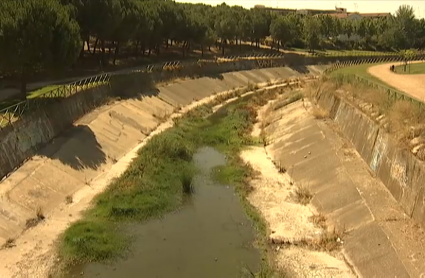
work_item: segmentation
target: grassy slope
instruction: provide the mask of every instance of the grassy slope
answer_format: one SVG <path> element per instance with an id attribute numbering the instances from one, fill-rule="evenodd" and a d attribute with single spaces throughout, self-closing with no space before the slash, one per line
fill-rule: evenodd
<path id="1" fill-rule="evenodd" d="M 339 75 L 356 75 L 362 78 L 370 81 L 376 84 L 384 86 L 392 89 L 397 91 L 397 90 L 385 82 L 374 76 L 369 73 L 368 73 L 367 69 L 372 66 L 378 65 L 380 64 L 363 64 L 359 65 L 342 68 L 332 72 L 330 77 L 336 77 Z"/>
<path id="2" fill-rule="evenodd" d="M 405 66 L 401 65 L 395 67 L 395 71 L 400 74 L 425 74 L 425 63 L 415 63 L 407 65 L 406 73 L 405 71 L 404 73 L 404 67 Z"/>
<path id="3" fill-rule="evenodd" d="M 390 52 L 373 51 L 357 50 L 315 50 L 316 55 L 330 56 L 328 57 L 349 56 L 370 56 L 393 55 L 396 53 Z M 303 52 L 307 52 L 311 51 L 309 49 L 293 48 L 294 51 Z"/>
<path id="4" fill-rule="evenodd" d="M 120 223 L 128 221 L 144 221 L 159 216 L 176 209 L 183 204 L 184 187 L 191 179 L 195 173 L 195 167 L 192 163 L 192 156 L 197 148 L 205 145 L 214 147 L 225 154 L 230 158 L 228 164 L 215 173 L 216 178 L 224 183 L 234 185 L 242 198 L 247 213 L 255 223 L 260 235 L 259 245 L 262 246 L 263 251 L 267 251 L 266 238 L 266 226 L 259 214 L 248 202 L 245 197 L 251 190 L 246 180 L 253 175 L 253 169 L 241 162 L 238 154 L 245 146 L 252 145 L 255 141 L 247 134 L 256 118 L 256 107 L 251 103 L 264 104 L 269 97 L 263 94 L 261 98 L 256 96 L 251 100 L 240 100 L 226 106 L 224 113 L 219 113 L 212 115 L 211 105 L 202 106 L 188 113 L 185 117 L 175 120 L 174 127 L 152 138 L 144 148 L 140 150 L 138 156 L 127 171 L 110 185 L 107 190 L 95 198 L 93 207 L 86 212 L 83 219 L 71 225 L 64 234 L 60 246 L 60 253 L 66 265 L 76 262 L 102 261 L 114 258 L 123 254 L 129 245 L 129 240 L 118 228 Z M 262 277 L 269 277 L 271 270 L 266 262 L 262 269 Z"/>

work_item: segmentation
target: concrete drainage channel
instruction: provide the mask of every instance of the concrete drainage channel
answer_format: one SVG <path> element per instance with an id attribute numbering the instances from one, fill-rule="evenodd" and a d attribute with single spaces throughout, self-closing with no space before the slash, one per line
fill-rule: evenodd
<path id="1" fill-rule="evenodd" d="M 411 154 L 398 148 L 376 123 L 354 107 L 330 93 L 323 93 L 317 103 L 326 113 L 320 113 L 308 101 L 295 103 L 272 112 L 265 120 L 264 134 L 267 139 L 266 150 L 273 161 L 285 172 L 289 174 L 291 184 L 299 190 L 308 188 L 312 206 L 317 212 L 317 217 L 323 220 L 327 229 L 339 231 L 342 235 L 341 242 L 344 258 L 358 276 L 363 277 L 423 277 L 425 273 L 425 255 L 423 251 L 425 244 L 425 236 L 418 224 L 424 222 L 423 193 L 423 165 Z M 287 233 L 276 242 L 280 245 L 291 240 Z M 300 217 L 293 220 L 293 226 L 302 225 Z M 309 235 L 298 229 L 304 238 Z M 333 121 L 325 120 L 329 117 Z"/>
<path id="2" fill-rule="evenodd" d="M 130 99 L 103 106 L 86 115 L 76 122 L 74 127 L 52 141 L 45 149 L 38 151 L 33 157 L 1 183 L 0 192 L 2 200 L 0 204 L 0 238 L 2 242 L 12 242 L 18 248 L 8 248 L 0 251 L 5 259 L 0 262 L 0 277 L 11 277 L 17 273 L 26 273 L 33 277 L 42 277 L 49 265 L 44 264 L 38 268 L 31 269 L 31 266 L 52 258 L 51 248 L 56 237 L 65 230 L 69 223 L 78 220 L 80 212 L 86 208 L 97 193 L 102 191 L 109 182 L 124 171 L 145 140 L 171 125 L 171 121 L 163 122 L 180 107 L 181 103 L 191 103 L 195 98 L 203 99 L 183 108 L 179 113 L 210 100 L 220 95 L 211 96 L 217 88 L 226 89 L 248 84 L 251 75 L 244 72 L 223 73 L 223 81 L 205 78 L 194 80 L 179 82 L 159 88 L 160 94 L 178 105 L 171 105 L 154 96 L 146 96 L 141 99 Z M 272 79 L 285 79 L 302 75 L 288 68 L 256 70 L 263 73 L 256 78 L 265 80 L 261 86 L 273 85 Z M 39 219 L 38 225 L 25 231 L 27 219 Z M 314 74 L 320 73 L 320 67 L 312 66 L 310 71 Z M 130 151 L 139 142 L 143 142 L 131 151 Z"/>

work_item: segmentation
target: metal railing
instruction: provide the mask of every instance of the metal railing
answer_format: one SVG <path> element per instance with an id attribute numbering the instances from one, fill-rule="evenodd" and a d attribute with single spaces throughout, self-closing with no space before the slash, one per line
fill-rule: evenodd
<path id="1" fill-rule="evenodd" d="M 378 64 L 382 63 L 399 62 L 406 62 L 406 59 L 402 57 L 399 55 L 391 55 L 393 56 L 362 59 L 358 59 L 350 61 L 338 62 L 334 63 L 329 67 L 325 70 L 325 73 L 329 73 L 342 68 L 354 66 L 364 64 Z M 408 60 L 407 62 L 425 60 L 425 55 L 416 55 L 416 56 Z"/>
<path id="2" fill-rule="evenodd" d="M 33 111 L 41 108 L 55 100 L 68 97 L 76 93 L 101 85 L 109 83 L 111 75 L 107 73 L 106 74 L 102 74 L 85 78 L 68 84 L 63 85 L 32 98 L 27 99 L 17 103 L 4 109 L 0 110 L 0 129 L 4 128 L 15 121 L 21 118 L 25 113 L 29 111 Z"/>
<path id="3" fill-rule="evenodd" d="M 152 64 L 135 68 L 100 74 L 82 79 L 68 84 L 63 85 L 32 98 L 20 102 L 6 108 L 0 110 L 0 129 L 4 128 L 21 118 L 26 112 L 36 110 L 55 100 L 68 97 L 76 93 L 101 85 L 106 84 L 110 85 L 111 77 L 119 75 L 125 75 L 144 72 L 149 73 L 158 73 L 179 71 L 183 69 L 192 67 L 194 68 L 208 66 L 219 66 L 220 64 L 244 61 L 251 62 L 254 67 L 261 68 L 268 68 L 280 66 L 285 63 L 285 54 L 248 54 L 240 56 L 229 56 L 221 58 L 207 60 L 203 59 L 188 61 L 174 61 Z M 337 69 L 350 66 L 367 63 L 379 63 L 395 61 L 402 61 L 401 57 L 395 55 L 382 58 L 354 59 L 350 61 L 333 63 L 325 72 L 329 73 Z M 419 57 L 423 59 L 424 55 Z"/>
<path id="4" fill-rule="evenodd" d="M 358 75 L 356 74 L 346 74 L 343 76 L 349 80 L 354 80 L 354 82 L 361 83 L 369 87 L 384 91 L 386 92 L 388 96 L 388 100 L 392 102 L 397 101 L 407 101 L 411 102 L 416 105 L 422 109 L 425 109 L 425 104 L 422 100 L 410 95 L 407 93 L 401 91 L 382 84 L 380 84 L 374 81 Z"/>
<path id="5" fill-rule="evenodd" d="M 182 69 L 196 66 L 201 67 L 208 65 L 219 65 L 222 63 L 234 62 L 244 60 L 256 60 L 258 68 L 277 66 L 278 64 L 274 63 L 272 59 L 281 59 L 283 55 L 257 55 L 231 56 L 223 58 L 208 60 L 199 59 L 194 61 L 174 61 L 152 64 L 136 68 L 114 72 L 101 74 L 89 77 L 63 85 L 32 98 L 27 99 L 0 110 L 0 130 L 10 125 L 21 118 L 26 112 L 36 110 L 55 100 L 68 97 L 76 93 L 101 85 L 109 83 L 112 76 L 121 75 L 125 75 L 144 72 L 148 73 L 159 72 L 170 72 L 177 71 Z"/>

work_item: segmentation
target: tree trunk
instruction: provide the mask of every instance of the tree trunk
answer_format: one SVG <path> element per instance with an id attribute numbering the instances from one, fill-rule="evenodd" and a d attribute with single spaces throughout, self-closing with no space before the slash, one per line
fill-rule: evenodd
<path id="1" fill-rule="evenodd" d="M 134 51 L 134 55 L 138 56 L 138 47 L 140 43 L 139 39 L 138 41 L 137 39 Z"/>
<path id="2" fill-rule="evenodd" d="M 211 46 L 208 46 L 208 49 L 210 53 L 211 51 Z"/>
<path id="3" fill-rule="evenodd" d="M 166 49 L 170 48 L 169 47 L 169 39 L 166 39 Z"/>
<path id="4" fill-rule="evenodd" d="M 149 45 L 148 54 L 147 56 L 150 57 L 152 49 L 151 45 Z"/>
<path id="5" fill-rule="evenodd" d="M 204 47 L 202 43 L 201 46 L 201 57 L 204 57 Z"/>
<path id="6" fill-rule="evenodd" d="M 105 41 L 103 38 L 101 41 L 101 50 L 102 48 L 101 59 L 102 67 L 105 67 L 105 56 L 106 52 L 105 47 Z"/>
<path id="7" fill-rule="evenodd" d="M 113 60 L 113 64 L 115 67 L 116 63 L 116 59 L 119 52 L 120 43 L 118 40 L 116 47 L 115 46 L 115 51 Z"/>
<path id="8" fill-rule="evenodd" d="M 80 52 L 79 57 L 81 60 L 84 56 L 84 53 L 85 43 L 83 40 L 83 44 Z"/>
<path id="9" fill-rule="evenodd" d="M 145 42 L 143 42 L 142 45 L 141 49 L 142 55 L 143 56 L 145 56 L 146 46 Z"/>
<path id="10" fill-rule="evenodd" d="M 239 39 L 239 50 L 242 51 L 242 39 Z"/>
<path id="11" fill-rule="evenodd" d="M 156 47 L 156 53 L 159 58 L 160 55 L 161 45 L 159 42 Z"/>
<path id="12" fill-rule="evenodd" d="M 226 55 L 225 54 L 225 50 L 224 41 L 226 40 L 222 39 L 221 42 L 221 44 L 222 56 Z"/>
<path id="13" fill-rule="evenodd" d="M 26 91 L 27 83 L 27 73 L 25 68 L 23 68 L 21 74 L 21 86 L 20 95 L 20 99 L 25 100 L 26 100 L 27 96 L 27 89 Z"/>
<path id="14" fill-rule="evenodd" d="M 113 46 L 115 45 L 115 41 L 112 41 L 112 44 L 109 45 L 108 50 L 108 60 L 110 58 L 112 51 Z"/>
<path id="15" fill-rule="evenodd" d="M 92 54 L 95 55 L 98 43 L 99 39 L 97 37 L 94 45 L 93 52 Z"/>
<path id="16" fill-rule="evenodd" d="M 183 41 L 182 46 L 182 57 L 185 57 L 185 47 L 186 41 Z"/>
<path id="17" fill-rule="evenodd" d="M 90 45 L 90 41 L 88 38 L 86 41 L 88 53 L 91 53 Z M 84 42 L 83 45 L 84 47 Z"/>

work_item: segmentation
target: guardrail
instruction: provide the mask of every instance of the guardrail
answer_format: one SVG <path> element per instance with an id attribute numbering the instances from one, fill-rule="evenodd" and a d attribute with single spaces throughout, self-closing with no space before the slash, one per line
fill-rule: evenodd
<path id="1" fill-rule="evenodd" d="M 15 121 L 20 119 L 24 113 L 30 110 L 38 109 L 50 102 L 60 98 L 64 98 L 81 91 L 101 85 L 110 84 L 111 77 L 118 75 L 126 75 L 139 72 L 155 73 L 179 71 L 188 67 L 195 66 L 202 67 L 208 65 L 219 65 L 223 63 L 235 62 L 244 60 L 249 61 L 253 60 L 257 62 L 257 68 L 264 68 L 273 67 L 281 64 L 274 61 L 285 58 L 285 54 L 271 54 L 267 55 L 259 54 L 248 54 L 240 56 L 230 56 L 207 60 L 202 59 L 189 61 L 172 61 L 148 65 L 136 68 L 101 74 L 89 77 L 73 82 L 66 84 L 33 98 L 22 101 L 11 106 L 0 110 L 0 130 L 10 125 Z M 352 61 L 340 62 L 335 63 L 325 70 L 327 74 L 337 69 L 350 66 L 367 63 L 381 63 L 395 61 L 404 61 L 400 56 L 390 56 L 383 58 L 355 59 L 354 55 Z M 423 60 L 425 56 L 418 56 L 417 58 Z"/>
<path id="2" fill-rule="evenodd" d="M 31 110 L 35 110 L 39 109 L 43 107 L 49 102 L 56 100 L 59 98 L 65 98 L 78 92 L 86 90 L 90 88 L 104 84 L 108 84 L 110 80 L 111 76 L 110 74 L 102 74 L 90 77 L 83 79 L 64 85 L 41 94 L 36 97 L 24 100 L 6 108 L 0 110 L 0 130 L 22 117 L 23 114 Z"/>
<path id="3" fill-rule="evenodd" d="M 357 65 L 366 64 L 377 64 L 381 63 L 398 62 L 406 62 L 406 60 L 406 59 L 398 55 L 392 55 L 394 56 L 390 56 L 383 58 L 382 57 L 378 58 L 361 59 L 350 61 L 338 62 L 333 64 L 328 68 L 325 71 L 325 73 L 330 73 L 341 68 L 349 67 Z M 425 55 L 418 55 L 408 60 L 407 61 L 408 62 L 425 60 Z"/>
<path id="4" fill-rule="evenodd" d="M 119 75 L 126 75 L 140 72 L 155 73 L 179 71 L 187 67 L 195 66 L 202 67 L 209 64 L 212 65 L 218 65 L 222 63 L 234 62 L 244 60 L 256 60 L 259 68 L 269 67 L 273 67 L 273 60 L 277 59 L 281 59 L 284 55 L 272 55 L 255 55 L 251 56 L 247 55 L 241 56 L 232 56 L 210 60 L 180 61 L 174 61 L 152 64 L 136 68 L 91 76 L 68 84 L 63 85 L 39 95 L 36 97 L 27 99 L 0 110 L 0 130 L 10 125 L 21 118 L 23 114 L 31 110 L 39 109 L 49 102 L 56 100 L 59 98 L 64 98 L 81 91 L 101 85 L 109 84 L 111 77 Z"/>

